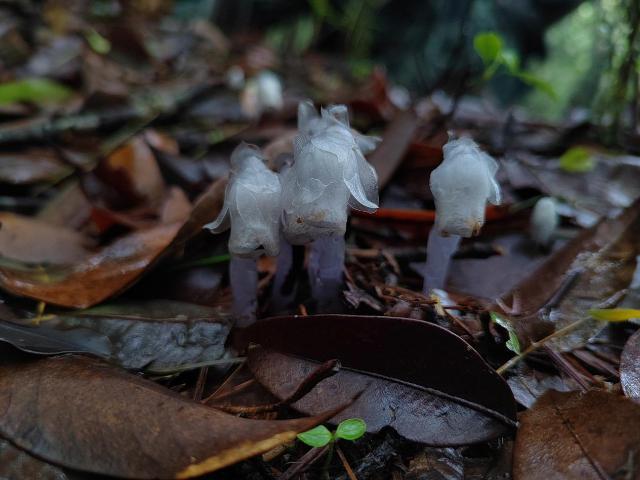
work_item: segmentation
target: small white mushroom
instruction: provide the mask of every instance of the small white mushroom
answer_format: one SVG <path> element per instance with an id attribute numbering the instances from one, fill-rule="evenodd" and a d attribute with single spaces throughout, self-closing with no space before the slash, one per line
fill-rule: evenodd
<path id="1" fill-rule="evenodd" d="M 559 219 L 554 199 L 550 197 L 544 197 L 537 201 L 532 213 L 530 220 L 530 233 L 534 241 L 539 245 L 543 247 L 548 247 L 551 243 L 552 238 L 559 224 Z"/>
<path id="2" fill-rule="evenodd" d="M 499 204 L 501 200 L 500 189 L 495 179 L 498 166 L 495 160 L 483 151 L 470 138 L 461 138 L 457 140 L 450 140 L 443 148 L 443 163 L 431 173 L 430 186 L 436 206 L 436 218 L 434 227 L 430 231 L 427 248 L 427 258 L 424 271 L 423 293 L 427 294 L 433 289 L 443 289 L 452 257 L 459 245 L 461 237 L 470 237 L 478 234 L 484 223 L 486 203 Z"/>

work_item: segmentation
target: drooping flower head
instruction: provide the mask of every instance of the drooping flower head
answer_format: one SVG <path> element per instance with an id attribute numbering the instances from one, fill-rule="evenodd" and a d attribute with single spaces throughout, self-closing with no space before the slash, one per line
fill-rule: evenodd
<path id="1" fill-rule="evenodd" d="M 377 176 L 372 166 L 368 164 L 362 152 L 374 150 L 377 139 L 359 134 L 350 129 L 347 108 L 343 105 L 335 105 L 322 110 L 320 116 L 310 101 L 299 103 L 298 114 L 298 134 L 294 141 L 294 164 L 283 176 L 284 191 L 283 198 L 284 213 L 283 218 L 285 237 L 293 244 L 305 244 L 323 236 L 344 235 L 349 207 L 373 213 L 378 207 L 378 193 Z"/>
<path id="2" fill-rule="evenodd" d="M 256 258 L 263 252 L 272 257 L 279 254 L 279 230 L 282 207 L 282 189 L 278 175 L 267 168 L 259 148 L 242 142 L 231 154 L 231 168 L 229 182 L 226 190 L 223 208 L 215 221 L 205 226 L 215 234 L 231 228 L 229 243 L 229 252 L 234 256 Z"/>
<path id="3" fill-rule="evenodd" d="M 498 205 L 501 200 L 500 189 L 495 179 L 498 166 L 497 162 L 487 154 L 481 151 L 475 142 L 469 138 L 463 138 L 451 140 L 443 146 L 443 154 L 444 158 L 442 164 L 431 173 L 430 184 L 436 207 L 436 218 L 435 227 L 441 235 L 458 235 L 464 237 L 470 237 L 478 234 L 484 223 L 486 202 Z"/>

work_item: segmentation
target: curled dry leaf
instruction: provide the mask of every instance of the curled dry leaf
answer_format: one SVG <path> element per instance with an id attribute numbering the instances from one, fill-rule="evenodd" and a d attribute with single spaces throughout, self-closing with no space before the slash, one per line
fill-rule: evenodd
<path id="1" fill-rule="evenodd" d="M 66 266 L 48 266 L 4 265 L 0 266 L 0 286 L 13 294 L 32 298 L 53 304 L 68 307 L 85 308 L 96 304 L 120 292 L 134 282 L 160 255 L 171 244 L 182 224 L 178 222 L 131 233 L 122 237 L 78 263 Z"/>
<path id="2" fill-rule="evenodd" d="M 640 407 L 624 397 L 598 390 L 592 390 L 586 393 L 574 392 L 562 393 L 550 390 L 538 400 L 533 408 L 523 414 L 515 445 L 513 471 L 514 479 L 536 480 L 563 479 L 595 479 L 620 478 L 639 479 L 640 473 L 634 463 L 640 444 Z"/>
<path id="3" fill-rule="evenodd" d="M 289 420 L 250 420 L 236 417 L 192 401 L 153 383 L 106 365 L 99 361 L 76 356 L 65 356 L 37 360 L 5 361 L 0 365 L 0 435 L 31 454 L 56 464 L 74 469 L 125 478 L 148 479 L 190 478 L 219 469 L 294 439 L 296 434 L 309 429 L 325 420 L 327 416 Z"/>
<path id="4" fill-rule="evenodd" d="M 638 330 L 628 339 L 621 356 L 620 363 L 620 381 L 625 395 L 636 402 L 640 404 L 640 330 Z"/>
<path id="5" fill-rule="evenodd" d="M 90 242 L 81 234 L 62 226 L 54 226 L 46 222 L 19 215 L 3 212 L 0 215 L 0 257 L 6 257 L 7 259 L 35 264 L 40 263 L 62 264 L 76 262 L 86 257 L 88 253 L 87 247 Z"/>
<path id="6" fill-rule="evenodd" d="M 293 406 L 303 412 L 319 412 L 363 391 L 355 403 L 330 422 L 335 423 L 345 418 L 359 417 L 364 419 L 370 433 L 390 425 L 406 438 L 436 445 L 458 445 L 481 441 L 500 435 L 516 422 L 515 402 L 507 384 L 466 342 L 447 330 L 430 323 L 405 318 L 348 316 L 344 315 L 317 315 L 302 317 L 276 317 L 259 322 L 246 331 L 247 339 L 279 352 L 251 349 L 249 365 L 256 378 L 279 399 L 288 398 L 319 363 L 338 358 L 344 370 L 324 380 Z"/>

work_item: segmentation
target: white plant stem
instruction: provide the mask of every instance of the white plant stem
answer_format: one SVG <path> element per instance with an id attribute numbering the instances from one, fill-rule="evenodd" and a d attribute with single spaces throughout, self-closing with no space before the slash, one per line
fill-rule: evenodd
<path id="1" fill-rule="evenodd" d="M 293 267 L 293 248 L 285 238 L 281 235 L 279 253 L 276 264 L 276 271 L 273 284 L 272 297 L 272 311 L 279 312 L 285 310 L 287 306 L 291 304 L 295 295 L 295 288 L 290 292 L 285 293 L 283 290 L 287 279 L 290 274 Z"/>
<path id="2" fill-rule="evenodd" d="M 236 318 L 236 327 L 246 327 L 255 322 L 257 309 L 257 289 L 258 285 L 257 260 L 250 258 L 243 258 L 232 255 L 229 264 L 229 275 L 233 298 L 233 312 Z"/>
<path id="3" fill-rule="evenodd" d="M 452 256 L 457 250 L 461 240 L 461 237 L 457 235 L 451 235 L 447 237 L 440 236 L 435 227 L 430 230 L 428 239 L 426 265 L 423 274 L 424 277 L 423 294 L 428 295 L 432 289 L 444 289 L 445 283 L 448 273 Z"/>
<path id="4" fill-rule="evenodd" d="M 310 247 L 308 270 L 312 294 L 314 299 L 316 299 L 319 311 L 326 311 L 338 308 L 341 304 L 340 294 L 343 282 L 343 274 L 345 255 L 345 239 L 343 235 L 331 236 L 321 238 L 313 242 Z"/>

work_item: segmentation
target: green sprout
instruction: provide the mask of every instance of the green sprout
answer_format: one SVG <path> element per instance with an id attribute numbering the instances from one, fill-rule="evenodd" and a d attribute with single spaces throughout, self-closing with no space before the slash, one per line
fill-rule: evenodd
<path id="1" fill-rule="evenodd" d="M 351 418 L 341 422 L 333 433 L 327 429 L 324 425 L 320 425 L 312 429 L 297 435 L 297 438 L 309 446 L 317 448 L 323 447 L 340 439 L 354 441 L 363 436 L 366 431 L 366 423 L 361 418 Z"/>
<path id="2" fill-rule="evenodd" d="M 518 79 L 524 83 L 537 89 L 543 92 L 553 99 L 557 98 L 556 92 L 550 83 L 529 72 L 525 71 L 520 68 L 520 59 L 515 51 L 504 47 L 504 42 L 501 36 L 495 32 L 482 32 L 475 36 L 473 42 L 474 48 L 476 52 L 480 57 L 485 67 L 482 77 L 483 81 L 488 81 L 500 70 Z"/>
<path id="3" fill-rule="evenodd" d="M 507 320 L 503 318 L 495 312 L 490 312 L 490 317 L 492 322 L 502 327 L 508 332 L 509 338 L 506 343 L 506 347 L 510 350 L 517 354 L 521 354 L 521 348 L 520 343 L 514 328 L 512 324 Z"/>

